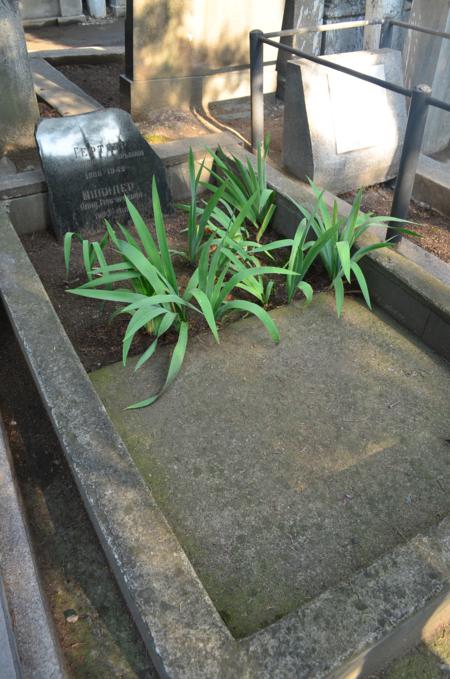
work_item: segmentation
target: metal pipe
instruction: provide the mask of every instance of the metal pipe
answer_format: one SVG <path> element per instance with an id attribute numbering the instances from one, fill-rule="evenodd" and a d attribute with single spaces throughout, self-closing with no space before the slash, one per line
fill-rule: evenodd
<path id="1" fill-rule="evenodd" d="M 358 21 L 339 22 L 332 24 L 325 24 L 308 27 L 302 27 L 294 29 L 287 29 L 275 32 L 265 33 L 264 37 L 268 38 L 277 37 L 285 37 L 308 33 L 311 32 L 324 32 L 336 30 L 348 29 L 382 24 L 383 20 L 360 20 Z"/>
<path id="2" fill-rule="evenodd" d="M 450 111 L 450 103 L 444 102 L 436 99 L 432 97 L 428 97 L 428 105 L 436 107 L 446 111 Z"/>
<path id="3" fill-rule="evenodd" d="M 392 91 L 405 96 L 411 97 L 413 91 L 387 81 L 367 75 L 341 65 L 319 57 L 314 56 L 292 47 L 271 40 L 263 37 L 261 39 L 264 43 L 288 52 L 296 56 L 307 59 L 318 64 L 338 71 Z"/>
<path id="4" fill-rule="evenodd" d="M 431 29 L 426 28 L 413 24 L 408 23 L 394 19 L 390 19 L 391 23 L 396 26 L 415 31 L 424 33 L 445 39 L 450 39 L 450 33 L 442 32 Z"/>
<path id="5" fill-rule="evenodd" d="M 264 135 L 264 99 L 263 76 L 264 68 L 263 53 L 264 49 L 263 34 L 262 30 L 254 30 L 249 33 L 250 45 L 250 77 L 251 99 L 251 145 L 253 150 L 256 150 L 263 141 Z"/>
<path id="6" fill-rule="evenodd" d="M 386 19 L 382 25 L 380 37 L 379 48 L 392 48 L 393 29 L 393 25 L 391 19 Z"/>
<path id="7" fill-rule="evenodd" d="M 428 85 L 422 84 L 413 89 L 398 173 L 390 216 L 401 219 L 407 219 L 410 202 L 420 153 L 422 145 L 428 110 L 428 100 L 432 90 Z M 402 237 L 394 228 L 388 228 L 385 237 L 395 243 L 400 241 Z"/>

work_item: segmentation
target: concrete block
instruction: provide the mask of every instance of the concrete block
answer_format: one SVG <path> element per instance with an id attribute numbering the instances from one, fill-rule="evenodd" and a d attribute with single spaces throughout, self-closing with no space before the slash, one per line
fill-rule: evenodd
<path id="1" fill-rule="evenodd" d="M 413 195 L 415 199 L 426 203 L 436 210 L 445 215 L 450 217 L 450 162 L 445 163 L 421 154 L 419 162 L 413 190 Z"/>
<path id="2" fill-rule="evenodd" d="M 302 59 L 288 62 L 285 104 L 285 116 L 283 140 L 283 163 L 294 175 L 303 180 L 309 177 L 320 186 L 337 193 L 383 181 L 396 176 L 406 122 L 406 111 L 404 98 L 400 95 Z M 344 54 L 327 57 L 330 62 L 338 63 L 381 79 L 403 85 L 401 54 L 397 50 L 380 50 Z"/>
<path id="3" fill-rule="evenodd" d="M 59 0 L 60 8 L 60 13 L 62 17 L 70 17 L 79 16 L 83 14 L 83 9 L 82 0 Z"/>

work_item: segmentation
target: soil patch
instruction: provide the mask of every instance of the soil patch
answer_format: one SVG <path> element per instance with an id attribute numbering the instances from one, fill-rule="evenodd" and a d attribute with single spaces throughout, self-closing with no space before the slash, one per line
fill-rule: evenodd
<path id="1" fill-rule="evenodd" d="M 406 236 L 425 250 L 435 255 L 444 261 L 450 264 L 450 220 L 429 207 L 415 201 L 410 201 L 409 220 L 415 223 L 411 228 L 419 234 L 421 238 Z M 362 210 L 379 215 L 386 215 L 390 213 L 393 197 L 392 181 L 369 187 L 365 190 L 362 203 Z M 355 195 L 354 191 L 340 195 L 345 201 L 352 202 Z"/>
<path id="2" fill-rule="evenodd" d="M 104 309 L 99 302 L 68 294 L 67 290 L 86 282 L 80 243 L 73 241 L 70 272 L 67 278 L 64 261 L 63 244 L 57 242 L 51 232 L 45 231 L 22 236 L 21 240 L 38 274 L 61 321 L 85 368 L 88 372 L 121 360 L 123 339 L 129 318 L 120 316 L 111 321 L 111 314 L 114 309 L 113 304 Z M 165 221 L 170 247 L 178 251 L 183 251 L 186 247 L 186 238 L 182 232 L 186 225 L 186 216 L 178 211 L 174 215 L 166 216 Z M 320 265 L 318 264 L 309 271 L 308 280 L 316 291 L 327 289 L 329 283 Z M 140 354 L 145 350 L 151 341 L 150 336 L 142 332 L 135 337 L 129 356 Z M 274 287 L 269 308 L 274 308 L 286 303 L 286 295 L 280 279 Z M 181 257 L 175 257 L 174 263 L 182 285 L 187 281 L 193 270 Z M 190 336 L 208 330 L 202 318 L 195 316 L 190 319 Z M 176 339 L 175 333 L 169 333 L 160 340 L 161 344 L 172 344 Z M 275 263 L 281 265 L 287 258 L 287 251 L 279 252 Z M 116 261 L 117 257 L 111 248 L 105 251 L 108 261 Z M 243 292 L 236 290 L 232 293 L 241 298 L 256 301 Z M 89 236 L 91 240 L 100 240 L 104 232 L 103 230 Z M 266 242 L 277 238 L 277 234 L 268 234 L 265 238 Z M 135 233 L 132 227 L 130 232 Z"/>
<path id="3" fill-rule="evenodd" d="M 125 68 L 124 60 L 102 64 L 57 65 L 58 70 L 106 108 L 110 107 L 121 108 L 120 97 L 120 75 L 124 73 Z M 211 129 L 202 124 L 193 112 L 165 108 L 149 112 L 145 119 L 136 123 L 142 134 L 153 144 L 163 143 L 183 138 L 204 135 L 210 133 Z"/>

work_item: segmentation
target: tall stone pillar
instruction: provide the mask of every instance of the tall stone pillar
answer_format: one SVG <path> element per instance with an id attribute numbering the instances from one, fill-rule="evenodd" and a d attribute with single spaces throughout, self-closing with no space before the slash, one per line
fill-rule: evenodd
<path id="1" fill-rule="evenodd" d="M 322 25 L 324 10 L 324 0 L 286 0 L 284 12 L 282 29 L 286 29 L 310 27 Z M 302 35 L 297 35 L 293 37 L 281 38 L 280 41 L 292 46 L 309 54 L 320 55 L 322 33 L 313 32 Z M 279 51 L 277 62 L 278 79 L 277 86 L 277 96 L 283 99 L 286 74 L 286 62 L 290 59 L 295 57 L 285 52 Z"/>
<path id="2" fill-rule="evenodd" d="M 428 84 L 432 89 L 433 97 L 450 103 L 450 41 L 415 31 L 408 31 L 403 51 L 405 64 L 405 85 L 411 88 L 422 83 Z M 450 33 L 450 0 L 413 0 L 410 23 L 443 32 Z M 447 147 L 450 142 L 450 113 L 430 107 L 424 136 L 423 149 L 424 153 L 434 153 Z"/>
<path id="3" fill-rule="evenodd" d="M 39 114 L 21 19 L 17 0 L 0 0 L 0 147 L 0 154 L 10 149 L 28 147 L 34 145 L 34 130 Z"/>
<path id="4" fill-rule="evenodd" d="M 402 20 L 405 3 L 405 0 L 366 0 L 366 20 L 381 20 L 387 16 Z M 381 26 L 369 26 L 364 29 L 364 49 L 369 50 L 374 50 L 379 48 L 380 35 L 381 31 Z M 398 48 L 394 43 L 391 47 Z"/>
<path id="5" fill-rule="evenodd" d="M 258 0 L 228 0 L 225 4 L 216 0 L 127 0 L 127 13 L 125 34 L 126 62 L 125 74 L 121 79 L 122 105 L 129 110 L 135 118 L 143 117 L 150 110 L 167 106 L 187 108 L 214 101 L 249 95 L 249 31 L 256 29 L 267 31 L 277 31 L 281 29 L 285 0 L 272 0 L 265 2 Z M 266 91 L 275 91 L 275 69 L 267 67 L 265 71 Z M 277 56 L 275 49 L 267 48 L 264 52 L 265 61 L 276 60 Z"/>

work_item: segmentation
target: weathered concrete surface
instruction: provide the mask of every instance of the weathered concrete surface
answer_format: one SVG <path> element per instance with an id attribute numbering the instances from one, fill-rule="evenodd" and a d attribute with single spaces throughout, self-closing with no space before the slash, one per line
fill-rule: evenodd
<path id="1" fill-rule="evenodd" d="M 445 163 L 421 154 L 417 170 L 413 191 L 413 195 L 416 200 L 422 201 L 430 205 L 434 209 L 445 215 L 450 217 L 450 162 Z"/>
<path id="2" fill-rule="evenodd" d="M 132 614 L 162 676 L 174 679 L 273 679 L 322 679 L 331 673 L 340 679 L 355 677 L 354 669 L 345 664 L 359 655 L 359 666 L 382 667 L 386 659 L 386 647 L 394 656 L 398 651 L 397 634 L 410 645 L 418 643 L 424 630 L 430 636 L 450 613 L 450 598 L 446 596 L 450 563 L 448 535 L 450 528 L 448 519 L 425 535 L 420 535 L 377 561 L 371 566 L 264 630 L 238 643 L 232 640 L 156 505 L 152 496 L 100 404 L 6 215 L 0 211 L 0 291 L 13 327 L 80 491 L 81 496 Z"/>
<path id="3" fill-rule="evenodd" d="M 234 648 L 232 636 L 222 622 L 150 492 L 131 459 L 92 386 L 4 210 L 0 210 L 0 293 L 18 339 L 78 486 L 87 511 L 130 610 L 149 650 L 156 668 L 162 675 L 177 679 L 198 678 L 201 667 L 205 677 L 236 678 L 241 661 L 241 651 Z"/>
<path id="4" fill-rule="evenodd" d="M 49 104 L 63 116 L 76 115 L 102 109 L 102 105 L 92 97 L 88 95 L 80 88 L 42 58 L 32 58 L 30 61 L 36 94 Z"/>
<path id="5" fill-rule="evenodd" d="M 303 59 L 296 59 L 287 62 L 284 127 L 283 132 L 283 164 L 293 174 L 304 181 L 308 178 L 328 190 L 337 193 L 380 182 L 393 177 L 397 174 L 403 137 L 406 125 L 406 110 L 404 97 Z M 335 55 L 326 58 L 332 62 L 403 86 L 403 76 L 401 54 L 397 50 L 382 49 Z"/>
<path id="6" fill-rule="evenodd" d="M 5 586 L 6 598 L 13 622 L 13 628 L 20 664 L 24 679 L 63 679 L 66 675 L 61 659 L 51 618 L 42 594 L 40 581 L 31 546 L 21 502 L 15 485 L 5 431 L 0 419 L 0 514 L 2 518 L 0 528 L 0 573 Z M 10 675 L 2 674 L 3 667 L 0 662 L 0 677 L 8 679 Z"/>
<path id="7" fill-rule="evenodd" d="M 126 68 L 121 80 L 121 93 L 123 97 L 123 106 L 131 112 L 134 118 L 145 117 L 146 112 L 166 106 L 189 108 L 194 105 L 204 106 L 213 101 L 249 95 L 248 32 L 258 28 L 264 31 L 281 30 L 284 6 L 284 0 L 274 0 L 264 3 L 254 0 L 229 0 L 225 11 L 221 3 L 204 0 L 168 0 L 162 4 L 159 0 L 128 0 L 126 23 Z M 275 70 L 268 67 L 265 71 L 265 84 L 268 91 L 275 91 Z M 276 60 L 277 54 L 273 48 L 265 48 L 266 61 Z"/>
<path id="8" fill-rule="evenodd" d="M 125 372 L 120 364 L 102 369 L 93 376 L 95 386 L 129 450 L 219 611 L 235 635 L 244 636 L 270 623 L 348 577 L 448 513 L 450 504 L 444 485 L 450 481 L 449 452 L 447 442 L 450 399 L 450 376 L 445 364 L 359 304 L 348 299 L 343 321 L 336 319 L 332 297 L 321 295 L 305 311 L 296 307 L 277 309 L 273 314 L 282 331 L 282 342 L 274 348 L 256 321 L 243 321 L 226 328 L 219 347 L 204 337 L 192 341 L 184 370 L 173 388 L 148 412 L 125 412 L 123 407 L 150 394 L 162 380 L 166 359 L 155 360 L 154 366 L 133 375 L 134 360 Z"/>
<path id="9" fill-rule="evenodd" d="M 54 26 L 44 27 L 25 31 L 27 49 L 30 54 L 40 52 L 47 54 L 63 51 L 67 52 L 93 48 L 98 48 L 105 50 L 124 48 L 124 20 L 118 20 L 112 23 L 98 24 L 94 23 L 86 25 Z"/>
<path id="10" fill-rule="evenodd" d="M 1 90 L 0 105 L 0 155 L 11 149 L 34 146 L 34 128 L 39 116 L 39 111 L 33 89 L 33 84 L 17 0 L 2 1 L 0 3 L 0 86 Z"/>

